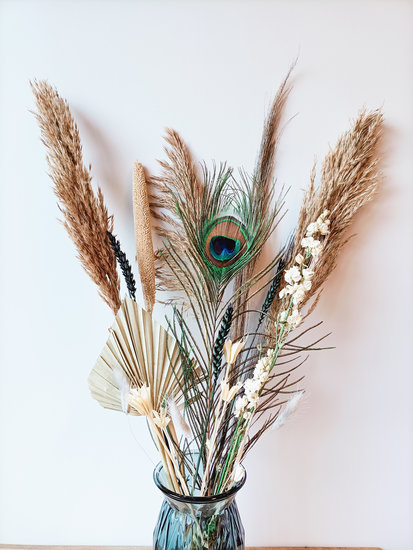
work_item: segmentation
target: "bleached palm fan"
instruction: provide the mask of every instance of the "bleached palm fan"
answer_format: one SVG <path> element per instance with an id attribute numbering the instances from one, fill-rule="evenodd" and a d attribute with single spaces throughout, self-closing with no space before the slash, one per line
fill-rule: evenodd
<path id="1" fill-rule="evenodd" d="M 91 372 L 88 379 L 89 387 L 92 395 L 104 408 L 138 414 L 132 409 L 128 410 L 125 398 L 129 389 L 140 388 L 145 384 L 149 387 L 154 410 L 159 411 L 165 399 L 172 397 L 179 399 L 180 389 L 182 381 L 181 374 L 178 343 L 172 335 L 167 333 L 164 328 L 133 300 L 129 297 L 125 297 L 110 329 L 110 335 Z"/>

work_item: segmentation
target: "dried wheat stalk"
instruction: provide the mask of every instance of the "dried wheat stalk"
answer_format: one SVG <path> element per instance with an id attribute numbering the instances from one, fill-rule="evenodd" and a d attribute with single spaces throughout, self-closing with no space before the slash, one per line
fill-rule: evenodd
<path id="1" fill-rule="evenodd" d="M 372 199 L 381 176 L 378 167 L 377 145 L 383 129 L 383 116 L 381 110 L 368 111 L 362 110 L 354 122 L 352 128 L 340 137 L 335 147 L 329 151 L 323 162 L 320 185 L 315 186 L 316 171 L 314 166 L 311 175 L 310 186 L 304 197 L 298 221 L 294 249 L 291 261 L 285 268 L 289 269 L 294 263 L 294 258 L 301 250 L 301 242 L 310 223 L 316 220 L 325 209 L 329 210 L 330 230 L 322 255 L 316 267 L 311 289 L 306 295 L 305 302 L 317 295 L 317 300 L 323 285 L 335 267 L 338 254 L 350 237 L 346 237 L 346 232 L 356 212 Z M 281 301 L 273 302 L 272 315 L 277 316 Z"/>
<path id="2" fill-rule="evenodd" d="M 155 302 L 155 274 L 154 255 L 151 228 L 151 220 L 146 179 L 143 167 L 140 163 L 135 162 L 133 168 L 133 207 L 137 258 L 142 287 L 146 310 L 151 313 Z"/>
<path id="3" fill-rule="evenodd" d="M 64 225 L 78 252 L 79 258 L 85 270 L 99 288 L 100 295 L 116 314 L 120 306 L 119 290 L 120 284 L 116 268 L 116 260 L 107 237 L 107 232 L 113 232 L 113 217 L 108 215 L 100 187 L 95 195 L 92 188 L 90 169 L 84 165 L 78 129 L 66 101 L 60 97 L 57 91 L 45 81 L 35 81 L 31 84 L 38 110 L 35 114 L 42 133 L 42 140 L 48 150 L 47 159 L 56 194 L 59 200 L 59 207 L 64 217 Z"/>

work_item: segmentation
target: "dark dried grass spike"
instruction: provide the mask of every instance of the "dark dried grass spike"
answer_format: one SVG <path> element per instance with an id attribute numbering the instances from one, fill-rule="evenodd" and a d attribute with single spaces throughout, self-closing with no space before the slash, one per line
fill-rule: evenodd
<path id="1" fill-rule="evenodd" d="M 136 282 L 132 272 L 132 269 L 130 263 L 127 258 L 125 253 L 121 250 L 120 243 L 112 233 L 107 232 L 111 247 L 118 262 L 122 272 L 128 289 L 129 295 L 132 299 L 136 301 Z"/>

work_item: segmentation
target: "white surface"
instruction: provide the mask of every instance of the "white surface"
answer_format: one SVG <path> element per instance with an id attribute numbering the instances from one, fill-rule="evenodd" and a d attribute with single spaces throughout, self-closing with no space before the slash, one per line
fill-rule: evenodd
<path id="1" fill-rule="evenodd" d="M 58 212 L 46 173 L 45 154 L 33 116 L 29 78 L 48 78 L 68 100 L 79 123 L 85 155 L 116 219 L 116 230 L 130 257 L 134 257 L 130 197 L 132 161 L 138 159 L 154 172 L 162 151 L 163 127 L 177 128 L 200 159 L 226 160 L 251 170 L 259 142 L 264 114 L 291 61 L 300 54 L 286 117 L 299 113 L 287 127 L 279 151 L 278 180 L 292 187 L 288 202 L 290 210 L 282 235 L 294 224 L 302 189 L 307 185 L 314 154 L 320 159 L 362 105 L 372 108 L 383 105 L 387 125 L 383 161 L 386 179 L 375 202 L 357 218 L 354 229 L 358 234 L 345 251 L 313 318 L 324 321 L 325 332 L 334 331 L 328 342 L 337 349 L 312 356 L 306 368 L 307 399 L 299 414 L 282 431 L 268 435 L 247 460 L 248 482 L 238 499 L 249 545 L 376 545 L 388 550 L 413 549 L 412 321 L 412 131 L 413 82 L 412 75 L 413 2 L 389 1 L 263 1 L 184 2 L 4 1 L 0 2 L 1 313 L 0 430 L 0 543 L 46 544 L 149 544 L 161 500 L 151 480 L 152 465 L 131 435 L 126 418 L 100 409 L 88 394 L 86 377 L 104 342 L 112 316 L 75 259 L 73 247 L 56 219 Z M 143 422 L 133 421 L 133 430 L 151 450 Z"/>

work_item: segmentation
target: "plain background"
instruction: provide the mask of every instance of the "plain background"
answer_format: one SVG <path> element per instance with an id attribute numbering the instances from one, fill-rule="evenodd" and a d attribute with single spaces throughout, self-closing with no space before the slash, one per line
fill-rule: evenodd
<path id="1" fill-rule="evenodd" d="M 333 332 L 327 342 L 336 349 L 312 355 L 305 369 L 306 400 L 298 413 L 283 430 L 266 435 L 247 460 L 248 480 L 238 499 L 249 545 L 369 545 L 391 550 L 413 549 L 412 294 L 412 210 L 413 2 L 401 1 L 147 1 L 0 1 L 1 352 L 0 399 L 0 542 L 35 544 L 149 544 L 161 501 L 151 477 L 155 457 L 143 422 L 101 409 L 89 396 L 86 378 L 103 344 L 113 317 L 74 257 L 76 253 L 61 225 L 45 162 L 45 153 L 33 115 L 29 79 L 49 79 L 69 102 L 79 124 L 86 162 L 91 162 L 95 181 L 102 186 L 110 211 L 114 213 L 116 230 L 130 258 L 134 257 L 131 206 L 131 163 L 137 158 L 154 174 L 162 154 L 164 127 L 179 129 L 199 160 L 223 160 L 251 171 L 259 143 L 263 119 L 272 97 L 292 61 L 298 56 L 293 89 L 285 114 L 286 126 L 278 154 L 277 183 L 289 186 L 288 213 L 276 238 L 281 242 L 293 225 L 315 155 L 321 159 L 361 107 L 383 107 L 387 124 L 381 165 L 386 176 L 375 201 L 358 215 L 352 230 L 357 234 L 342 255 L 312 319 L 324 321 L 323 332 Z M 155 312 L 160 320 L 166 314 L 160 307 Z"/>

